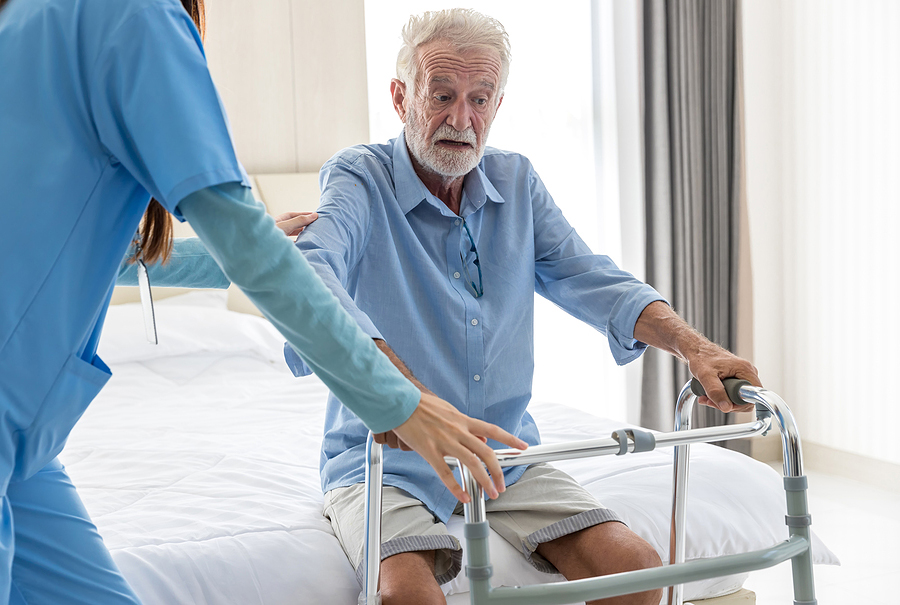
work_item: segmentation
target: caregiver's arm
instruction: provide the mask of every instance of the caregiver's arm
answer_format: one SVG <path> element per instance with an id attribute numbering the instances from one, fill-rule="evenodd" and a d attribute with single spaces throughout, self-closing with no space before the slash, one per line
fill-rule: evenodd
<path id="1" fill-rule="evenodd" d="M 278 229 L 263 207 L 252 198 L 250 190 L 237 183 L 229 183 L 192 193 L 178 204 L 178 209 L 191 224 L 227 277 L 242 289 L 339 399 L 375 433 L 392 430 L 436 469 L 442 480 L 458 499 L 468 502 L 468 497 L 455 480 L 443 457 L 454 456 L 473 471 L 481 485 L 494 497 L 502 487 L 503 476 L 493 452 L 480 438 L 487 437 L 513 447 L 526 448 L 525 443 L 496 426 L 465 416 L 448 403 L 434 396 L 422 393 L 397 370 L 340 305 L 302 255 Z M 496 488 L 482 465 L 483 461 L 496 479 Z"/>
<path id="2" fill-rule="evenodd" d="M 150 284 L 157 287 L 205 288 L 224 289 L 230 287 L 230 282 L 199 238 L 176 238 L 173 242 L 172 251 L 167 262 L 158 262 L 147 266 Z M 308 225 L 319 217 L 316 212 L 287 212 L 274 218 L 277 227 L 287 236 L 296 236 Z M 131 261 L 135 250 L 131 246 L 120 264 L 116 282 L 117 286 L 138 286 L 137 264 Z"/>
<path id="3" fill-rule="evenodd" d="M 176 238 L 173 242 L 172 252 L 167 262 L 163 263 L 159 262 L 147 265 L 149 279 L 152 286 L 157 287 L 206 288 L 224 289 L 229 287 L 231 282 L 225 275 L 199 238 Z M 116 286 L 138 286 L 137 263 L 129 262 L 135 252 L 131 247 L 123 259 L 117 275 Z"/>

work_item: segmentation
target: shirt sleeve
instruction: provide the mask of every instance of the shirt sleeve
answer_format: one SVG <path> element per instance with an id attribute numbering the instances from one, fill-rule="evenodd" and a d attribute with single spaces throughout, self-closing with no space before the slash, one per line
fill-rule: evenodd
<path id="1" fill-rule="evenodd" d="M 198 32 L 186 12 L 176 3 L 152 3 L 129 15 L 112 30 L 88 75 L 90 110 L 100 140 L 115 162 L 120 162 L 141 185 L 168 210 L 180 218 L 176 209 L 178 202 L 190 193 L 212 185 L 235 181 L 247 183 L 247 177 L 236 157 L 226 115 L 209 72 Z"/>
<path id="2" fill-rule="evenodd" d="M 634 326 L 646 306 L 657 300 L 664 301 L 663 297 L 650 286 L 638 280 L 631 274 L 618 268 L 608 256 L 594 254 L 564 217 L 537 174 L 532 169 L 530 178 L 534 223 L 535 255 L 535 287 L 537 292 L 575 317 L 594 327 L 606 335 L 613 356 L 618 365 L 623 365 L 639 357 L 647 345 L 634 339 Z"/>
<path id="3" fill-rule="evenodd" d="M 370 338 L 384 338 L 367 314 L 360 310 L 347 290 L 349 275 L 355 270 L 366 244 L 369 229 L 371 196 L 367 181 L 364 175 L 355 170 L 343 160 L 337 159 L 327 162 L 320 172 L 321 205 L 317 210 L 318 218 L 297 237 L 296 246 L 343 307 Z M 285 359 L 296 376 L 308 374 L 309 370 L 302 358 L 291 347 L 285 347 Z"/>
<path id="4" fill-rule="evenodd" d="M 175 238 L 172 251 L 167 263 L 158 262 L 147 266 L 150 283 L 154 287 L 166 287 L 227 289 L 231 283 L 199 238 Z M 118 271 L 116 286 L 138 286 L 137 264 L 128 262 L 135 252 L 132 246 L 123 259 Z"/>
<path id="5" fill-rule="evenodd" d="M 337 300 L 298 251 L 277 227 L 262 205 L 253 199 L 249 189 L 234 182 L 194 192 L 178 206 L 229 279 L 241 288 L 262 313 L 266 316 L 345 406 L 354 412 L 371 431 L 382 432 L 395 428 L 407 420 L 417 406 L 421 395 L 418 389 L 402 375 L 342 308 Z"/>

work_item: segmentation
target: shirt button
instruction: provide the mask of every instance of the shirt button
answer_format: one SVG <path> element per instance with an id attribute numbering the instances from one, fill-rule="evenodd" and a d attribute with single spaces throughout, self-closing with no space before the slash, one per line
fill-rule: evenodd
<path id="1" fill-rule="evenodd" d="M 454 272 L 453 276 L 455 279 L 459 279 L 460 277 L 460 273 L 458 272 Z"/>
<path id="2" fill-rule="evenodd" d="M 474 374 L 473 380 L 477 382 L 481 380 L 481 376 L 477 374 L 475 376 Z"/>
<path id="3" fill-rule="evenodd" d="M 457 225 L 457 226 L 461 224 L 461 220 L 457 219 L 458 220 L 455 220 L 454 224 Z"/>
<path id="4" fill-rule="evenodd" d="M 471 325 L 476 326 L 478 325 L 478 320 L 476 319 L 472 319 L 471 321 Z"/>

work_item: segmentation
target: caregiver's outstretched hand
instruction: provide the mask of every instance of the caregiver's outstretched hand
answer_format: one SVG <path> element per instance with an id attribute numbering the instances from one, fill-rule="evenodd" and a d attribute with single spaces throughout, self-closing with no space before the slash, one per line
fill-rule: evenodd
<path id="1" fill-rule="evenodd" d="M 465 415 L 450 404 L 434 395 L 423 392 L 418 406 L 408 420 L 393 430 L 402 442 L 418 453 L 433 467 L 444 484 L 460 502 L 466 503 L 471 499 L 456 481 L 452 471 L 444 460 L 445 455 L 456 458 L 471 471 L 474 477 L 492 499 L 505 489 L 504 475 L 493 450 L 484 442 L 488 438 L 518 449 L 526 449 L 528 444 L 497 426 Z"/>

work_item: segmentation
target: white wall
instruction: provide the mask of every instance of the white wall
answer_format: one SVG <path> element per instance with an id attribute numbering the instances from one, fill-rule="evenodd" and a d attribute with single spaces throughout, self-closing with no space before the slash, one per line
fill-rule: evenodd
<path id="1" fill-rule="evenodd" d="M 368 140 L 368 125 L 363 0 L 253 0 L 207 0 L 207 34 L 205 45 L 209 66 L 229 116 L 239 158 L 250 173 L 318 171 L 322 164 L 341 148 Z"/>
<path id="2" fill-rule="evenodd" d="M 893 435 L 900 422 L 900 394 L 892 379 L 900 370 L 900 148 L 900 4 L 891 0 L 794 0 L 755 0 L 743 3 L 744 20 L 747 145 L 747 180 L 753 254 L 756 358 L 764 382 L 780 392 L 795 413 L 805 441 L 895 464 L 900 463 L 900 441 Z"/>

